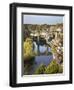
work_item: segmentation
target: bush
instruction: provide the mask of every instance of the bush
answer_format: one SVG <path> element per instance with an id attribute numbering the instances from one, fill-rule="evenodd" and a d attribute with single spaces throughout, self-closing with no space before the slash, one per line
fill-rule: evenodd
<path id="1" fill-rule="evenodd" d="M 59 65 L 59 73 L 63 73 L 63 66 Z"/>
<path id="2" fill-rule="evenodd" d="M 63 71 L 63 66 L 57 63 L 56 60 L 52 60 L 51 62 L 47 67 L 43 64 L 42 64 L 36 69 L 35 74 L 49 74 L 62 73 Z"/>
<path id="3" fill-rule="evenodd" d="M 32 67 L 33 66 L 29 64 L 25 64 L 24 67 L 24 73 L 25 75 L 29 75 L 30 73 L 30 71 Z"/>
<path id="4" fill-rule="evenodd" d="M 46 74 L 52 74 L 60 72 L 59 71 L 59 64 L 57 64 L 56 60 L 55 60 L 51 61 L 51 62 L 47 67 L 45 71 Z"/>
<path id="5" fill-rule="evenodd" d="M 44 74 L 44 73 L 46 66 L 43 64 L 42 64 L 36 69 L 35 74 Z"/>

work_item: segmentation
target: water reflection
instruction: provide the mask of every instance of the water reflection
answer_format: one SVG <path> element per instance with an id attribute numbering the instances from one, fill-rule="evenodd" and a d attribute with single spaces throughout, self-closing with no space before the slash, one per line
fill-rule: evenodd
<path id="1" fill-rule="evenodd" d="M 47 52 L 45 51 L 51 52 L 51 50 L 49 46 L 48 48 L 45 44 L 43 45 L 39 45 L 39 52 L 42 53 Z M 34 46 L 34 52 L 37 52 L 38 48 L 37 44 L 35 43 L 37 42 L 33 42 Z"/>

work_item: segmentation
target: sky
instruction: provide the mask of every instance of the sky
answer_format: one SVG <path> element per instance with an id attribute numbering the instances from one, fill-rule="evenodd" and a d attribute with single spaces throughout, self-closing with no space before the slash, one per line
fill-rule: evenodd
<path id="1" fill-rule="evenodd" d="M 54 16 L 48 15 L 50 16 L 38 15 L 25 15 L 24 13 L 23 18 L 23 24 L 49 24 L 53 25 L 51 24 L 63 23 L 63 16 Z"/>

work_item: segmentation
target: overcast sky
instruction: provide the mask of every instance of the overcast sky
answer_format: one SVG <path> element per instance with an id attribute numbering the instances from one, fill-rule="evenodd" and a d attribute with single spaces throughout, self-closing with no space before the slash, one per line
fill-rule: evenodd
<path id="1" fill-rule="evenodd" d="M 52 15 L 48 16 L 38 15 L 23 15 L 23 24 L 52 24 L 63 23 L 63 16 L 50 16 Z"/>

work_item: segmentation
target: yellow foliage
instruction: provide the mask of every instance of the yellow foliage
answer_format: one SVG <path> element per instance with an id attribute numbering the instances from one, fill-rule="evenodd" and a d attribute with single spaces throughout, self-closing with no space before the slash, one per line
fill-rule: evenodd
<path id="1" fill-rule="evenodd" d="M 26 57 L 30 56 L 33 56 L 33 46 L 32 39 L 28 38 L 27 38 L 23 44 L 24 52 L 24 56 L 28 56 Z"/>

